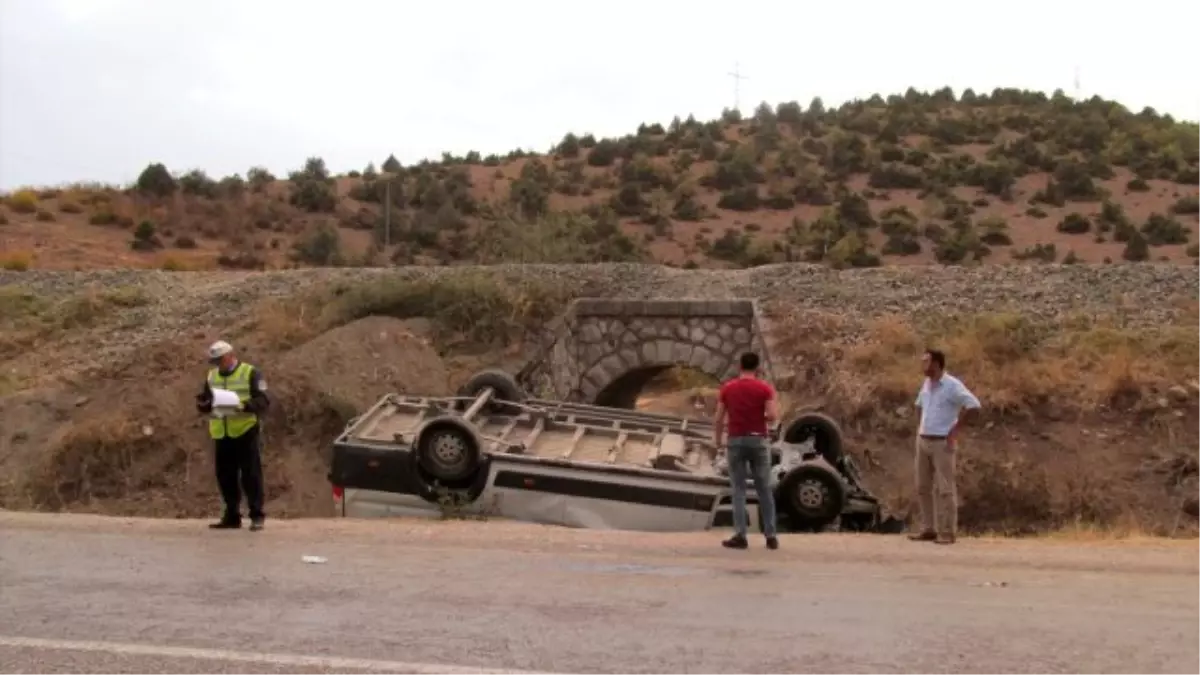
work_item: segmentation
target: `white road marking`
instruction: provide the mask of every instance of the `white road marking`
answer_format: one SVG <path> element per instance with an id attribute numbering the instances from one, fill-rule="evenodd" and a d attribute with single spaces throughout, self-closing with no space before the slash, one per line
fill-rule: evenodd
<path id="1" fill-rule="evenodd" d="M 101 641 L 84 641 L 45 639 L 0 635 L 0 647 L 109 653 L 114 655 L 180 658 L 266 664 L 285 666 L 325 668 L 346 672 L 376 671 L 422 675 L 452 674 L 457 675 L 476 673 L 526 675 L 534 671 L 480 668 L 459 665 L 422 663 L 329 656 L 311 656 L 296 654 L 262 653 L 216 649 L 124 643 Z"/>

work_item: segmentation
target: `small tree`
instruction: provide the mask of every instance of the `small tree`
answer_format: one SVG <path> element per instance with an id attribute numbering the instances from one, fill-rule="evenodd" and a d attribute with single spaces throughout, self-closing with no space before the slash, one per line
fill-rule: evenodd
<path id="1" fill-rule="evenodd" d="M 177 187 L 175 180 L 165 166 L 161 163 L 152 163 L 145 168 L 138 177 L 136 184 L 137 191 L 150 196 L 165 197 L 172 195 Z"/>
<path id="2" fill-rule="evenodd" d="M 393 154 L 389 154 L 381 166 L 382 171 L 388 173 L 398 173 L 402 170 L 402 166 L 398 159 Z"/>
<path id="3" fill-rule="evenodd" d="M 256 166 L 249 169 L 247 173 L 247 181 L 252 192 L 259 193 L 263 192 L 268 186 L 276 180 L 276 177 L 268 170 L 264 167 Z"/>
<path id="4" fill-rule="evenodd" d="M 1127 261 L 1134 262 L 1138 262 L 1148 260 L 1150 256 L 1149 246 L 1145 238 L 1141 233 L 1135 230 L 1130 235 L 1122 253 L 1122 258 Z"/>
<path id="5" fill-rule="evenodd" d="M 322 224 L 295 243 L 293 250 L 293 259 L 299 262 L 315 265 L 334 265 L 341 262 L 341 244 L 340 235 L 334 226 L 327 224 Z"/>
<path id="6" fill-rule="evenodd" d="M 135 229 L 130 246 L 133 250 L 142 251 L 150 251 L 163 247 L 157 235 L 156 228 L 152 222 L 148 220 L 143 220 Z"/>

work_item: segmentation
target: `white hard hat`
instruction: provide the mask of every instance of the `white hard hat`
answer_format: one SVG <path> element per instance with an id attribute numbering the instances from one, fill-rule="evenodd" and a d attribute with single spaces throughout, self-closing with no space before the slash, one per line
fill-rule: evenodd
<path id="1" fill-rule="evenodd" d="M 217 360 L 233 351 L 233 347 L 228 342 L 222 341 L 216 341 L 208 349 L 208 357 L 211 362 Z"/>

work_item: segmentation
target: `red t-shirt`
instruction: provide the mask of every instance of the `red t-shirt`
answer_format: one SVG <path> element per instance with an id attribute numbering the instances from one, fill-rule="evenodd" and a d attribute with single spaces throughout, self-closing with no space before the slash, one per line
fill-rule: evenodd
<path id="1" fill-rule="evenodd" d="M 749 436 L 767 436 L 767 427 L 765 416 L 767 402 L 773 398 L 775 394 L 773 387 L 763 380 L 747 377 L 738 377 L 724 383 L 720 388 L 719 399 L 727 411 L 728 425 L 728 437 Z"/>

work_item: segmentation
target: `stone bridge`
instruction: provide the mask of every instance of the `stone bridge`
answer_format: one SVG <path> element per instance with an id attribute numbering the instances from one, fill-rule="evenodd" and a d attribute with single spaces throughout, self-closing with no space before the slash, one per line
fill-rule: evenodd
<path id="1" fill-rule="evenodd" d="M 774 380 L 763 332 L 764 321 L 754 300 L 640 300 L 583 298 L 575 300 L 564 314 L 549 326 L 535 352 L 517 377 L 524 389 L 537 396 L 632 409 L 642 388 L 658 374 L 674 366 L 687 366 L 722 380 L 737 375 L 739 355 L 746 351 L 756 351 L 763 360 L 764 375 Z"/>

